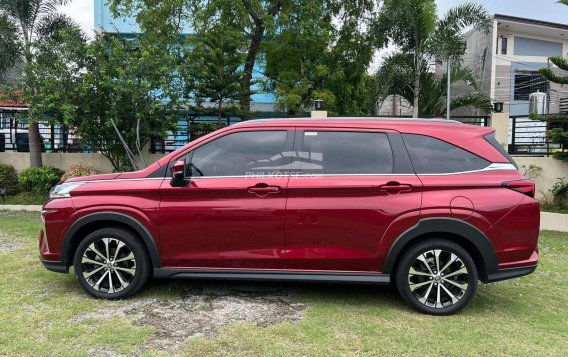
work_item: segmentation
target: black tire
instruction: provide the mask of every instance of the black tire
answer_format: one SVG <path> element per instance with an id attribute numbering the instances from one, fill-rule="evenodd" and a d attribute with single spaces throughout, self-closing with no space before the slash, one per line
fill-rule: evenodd
<path id="1" fill-rule="evenodd" d="M 78 246 L 74 256 L 74 269 L 78 280 L 85 291 L 94 297 L 108 299 L 120 299 L 129 297 L 139 291 L 145 284 L 151 275 L 151 263 L 145 248 L 136 235 L 129 230 L 109 227 L 100 229 L 89 234 Z M 106 250 L 108 246 L 108 254 Z"/>
<path id="2" fill-rule="evenodd" d="M 473 260 L 466 250 L 456 243 L 442 239 L 428 239 L 412 246 L 404 252 L 395 272 L 395 281 L 400 294 L 407 304 L 419 312 L 432 315 L 450 315 L 459 311 L 467 305 L 474 295 L 477 287 L 478 276 L 475 264 Z M 436 254 L 439 258 L 436 263 Z"/>

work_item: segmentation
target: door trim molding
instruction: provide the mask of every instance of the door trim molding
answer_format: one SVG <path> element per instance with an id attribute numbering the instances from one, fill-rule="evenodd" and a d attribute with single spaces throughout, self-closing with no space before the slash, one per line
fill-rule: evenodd
<path id="1" fill-rule="evenodd" d="M 201 279 L 230 280 L 253 281 L 276 281 L 299 282 L 317 282 L 340 283 L 375 284 L 390 284 L 390 274 L 368 273 L 356 273 L 332 272 L 334 273 L 322 272 L 292 271 L 270 272 L 255 270 L 228 270 L 218 269 L 214 270 L 192 269 L 156 268 L 153 276 L 156 278 L 178 278 Z"/>

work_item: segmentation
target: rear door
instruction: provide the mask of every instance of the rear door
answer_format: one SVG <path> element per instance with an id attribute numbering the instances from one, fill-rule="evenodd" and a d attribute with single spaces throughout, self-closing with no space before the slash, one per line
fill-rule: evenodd
<path id="1" fill-rule="evenodd" d="M 292 173 L 288 186 L 288 196 L 286 222 L 286 260 L 288 269 L 339 271 L 378 271 L 382 264 L 382 254 L 378 251 L 379 243 L 384 233 L 397 217 L 413 211 L 417 218 L 421 202 L 421 183 L 414 173 L 399 133 L 379 130 L 358 130 L 309 128 L 303 129 L 297 128 L 295 144 L 295 160 L 292 165 Z"/>

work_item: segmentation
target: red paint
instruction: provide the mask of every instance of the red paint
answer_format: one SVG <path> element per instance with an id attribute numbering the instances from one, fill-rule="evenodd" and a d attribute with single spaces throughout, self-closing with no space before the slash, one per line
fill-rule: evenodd
<path id="1" fill-rule="evenodd" d="M 238 268 L 251 269 L 322 271 L 355 271 L 382 272 L 383 264 L 395 240 L 423 219 L 445 217 L 464 221 L 481 231 L 490 241 L 496 253 L 501 268 L 535 265 L 538 255 L 539 209 L 537 201 L 523 193 L 534 190 L 517 171 L 508 169 L 444 175 L 385 175 L 304 177 L 300 176 L 193 178 L 186 187 L 171 187 L 169 173 L 162 179 L 151 175 L 203 144 L 227 134 L 240 131 L 280 129 L 315 130 L 322 129 L 396 132 L 429 135 L 464 148 L 492 163 L 508 163 L 507 159 L 483 138 L 493 130 L 474 126 L 434 122 L 374 120 L 284 120 L 280 121 L 253 121 L 222 129 L 199 139 L 160 160 L 144 170 L 129 173 L 100 175 L 69 180 L 89 182 L 71 191 L 71 198 L 55 199 L 48 202 L 43 209 L 53 211 L 45 216 L 46 224 L 40 238 L 40 254 L 45 260 L 60 261 L 64 235 L 78 219 L 97 212 L 118 212 L 136 219 L 147 229 L 155 241 L 162 267 Z"/>

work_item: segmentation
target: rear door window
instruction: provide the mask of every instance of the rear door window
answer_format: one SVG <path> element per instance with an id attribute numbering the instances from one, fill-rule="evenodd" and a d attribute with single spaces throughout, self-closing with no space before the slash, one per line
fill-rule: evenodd
<path id="1" fill-rule="evenodd" d="M 293 168 L 300 169 L 302 174 L 348 175 L 361 174 L 392 174 L 394 163 L 392 150 L 386 133 L 368 132 L 328 131 L 307 131 L 303 132 L 301 147 L 296 156 L 297 162 L 293 163 Z"/>
<path id="2" fill-rule="evenodd" d="M 408 134 L 403 134 L 403 138 L 407 147 L 409 153 L 415 170 L 417 174 L 435 174 L 452 173 L 472 171 L 483 169 L 490 165 L 490 162 L 472 153 L 454 145 L 432 137 L 422 135 Z"/>

